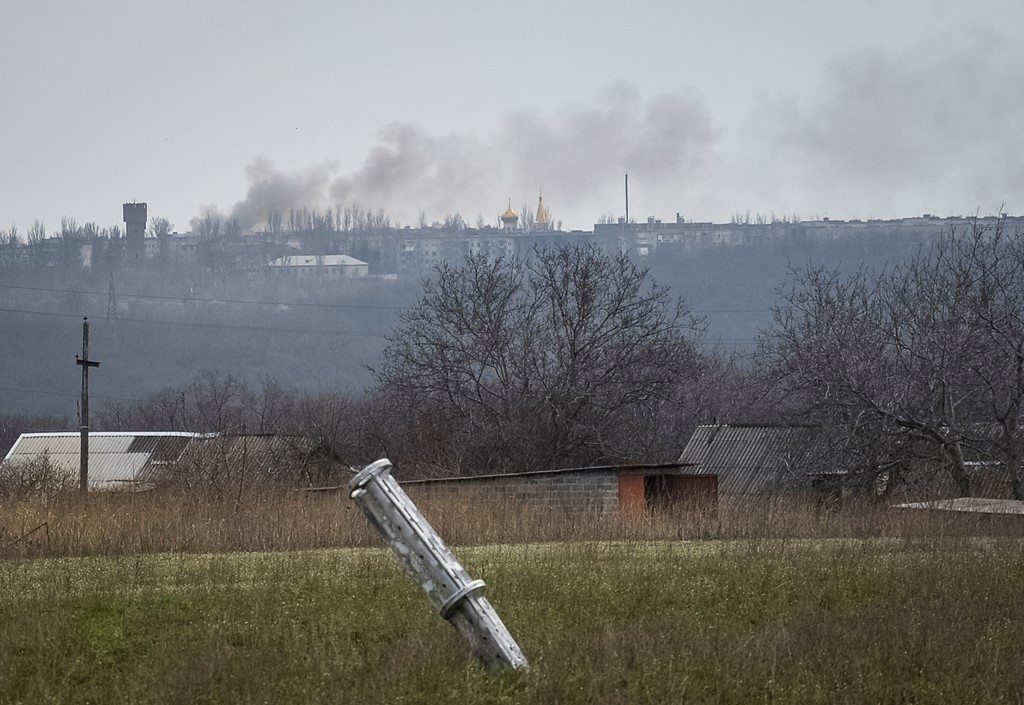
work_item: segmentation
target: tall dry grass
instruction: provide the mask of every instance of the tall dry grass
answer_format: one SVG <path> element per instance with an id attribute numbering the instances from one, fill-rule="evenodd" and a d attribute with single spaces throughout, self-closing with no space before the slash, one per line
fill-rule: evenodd
<path id="1" fill-rule="evenodd" d="M 95 493 L 83 497 L 73 493 L 0 499 L 0 557 L 119 555 L 142 553 L 286 550 L 379 545 L 379 539 L 345 493 L 253 492 L 239 498 L 155 491 L 131 494 Z M 925 512 L 901 512 L 873 505 L 830 512 L 802 503 L 723 503 L 714 515 L 680 510 L 657 510 L 638 516 L 572 511 L 473 493 L 410 494 L 443 538 L 455 545 L 493 544 L 559 541 L 873 537 L 968 536 L 993 535 L 1024 536 L 1024 518 L 947 515 Z"/>

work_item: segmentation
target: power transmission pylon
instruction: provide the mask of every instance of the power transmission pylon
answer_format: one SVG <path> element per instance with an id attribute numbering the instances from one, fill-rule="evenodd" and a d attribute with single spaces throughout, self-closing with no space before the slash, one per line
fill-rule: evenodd
<path id="1" fill-rule="evenodd" d="M 117 320 L 118 317 L 116 293 L 113 272 L 111 272 L 108 294 L 107 313 L 107 320 Z"/>

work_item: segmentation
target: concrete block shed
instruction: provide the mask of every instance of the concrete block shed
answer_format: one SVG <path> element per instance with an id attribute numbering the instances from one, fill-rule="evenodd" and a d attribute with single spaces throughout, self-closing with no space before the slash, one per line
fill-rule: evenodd
<path id="1" fill-rule="evenodd" d="M 495 497 L 558 510 L 592 512 L 607 515 L 618 513 L 638 515 L 657 509 L 684 509 L 714 514 L 717 510 L 718 488 L 717 475 L 690 473 L 688 464 L 665 464 L 614 465 L 420 480 L 402 480 L 401 484 L 412 492 L 481 492 Z"/>

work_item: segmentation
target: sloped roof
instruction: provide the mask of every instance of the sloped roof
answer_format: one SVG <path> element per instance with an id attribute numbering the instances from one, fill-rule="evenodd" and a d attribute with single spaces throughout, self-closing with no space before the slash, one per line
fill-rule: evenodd
<path id="1" fill-rule="evenodd" d="M 693 472 L 699 474 L 717 474 L 719 479 L 719 490 L 722 494 L 743 495 L 757 494 L 771 489 L 785 478 L 803 470 L 799 466 L 806 457 L 806 448 L 821 434 L 817 428 L 802 426 L 759 426 L 703 425 L 696 429 L 679 458 L 680 464 L 694 464 Z"/>
<path id="2" fill-rule="evenodd" d="M 296 254 L 282 257 L 275 259 L 268 263 L 268 266 L 275 267 L 329 266 L 368 266 L 366 262 L 357 259 L 347 255 L 304 255 Z"/>
<path id="3" fill-rule="evenodd" d="M 690 474 L 691 468 L 681 463 L 636 463 L 616 465 L 602 465 L 509 472 L 413 479 L 403 479 L 402 484 L 414 484 L 427 485 L 447 483 L 470 483 L 507 478 L 527 478 L 576 474 L 625 473 L 647 473 L 661 475 L 683 475 Z"/>
<path id="4" fill-rule="evenodd" d="M 252 473 L 269 476 L 299 469 L 325 461 L 331 462 L 335 460 L 333 453 L 312 437 L 300 435 L 278 434 L 239 434 L 214 436 L 191 444 L 181 459 L 182 464 L 196 466 L 212 466 L 218 464 L 228 464 Z"/>
<path id="5" fill-rule="evenodd" d="M 300 435 L 262 434 L 223 435 L 182 432 L 92 432 L 89 436 L 89 489 L 102 490 L 151 487 L 160 480 L 173 480 L 173 472 L 195 470 L 210 474 L 220 468 L 229 468 L 234 474 L 243 473 L 253 481 L 264 482 L 279 477 L 295 478 L 297 473 L 319 477 L 339 464 L 333 453 L 313 438 Z M 8 453 L 3 464 L 34 460 L 46 453 L 53 466 L 67 474 L 69 484 L 76 484 L 80 467 L 80 434 L 76 432 L 22 434 Z"/>
<path id="6" fill-rule="evenodd" d="M 182 432 L 90 432 L 89 437 L 89 487 L 95 489 L 112 489 L 148 483 L 161 466 L 178 460 L 191 440 L 202 434 Z M 46 454 L 55 468 L 67 473 L 70 481 L 77 482 L 80 465 L 81 437 L 79 432 L 23 433 L 8 452 L 3 464 L 31 461 Z"/>
<path id="7" fill-rule="evenodd" d="M 894 505 L 895 508 L 904 509 L 921 509 L 985 514 L 1007 514 L 1024 515 L 1024 500 L 994 499 L 971 497 L 959 497 L 950 499 L 906 503 Z"/>

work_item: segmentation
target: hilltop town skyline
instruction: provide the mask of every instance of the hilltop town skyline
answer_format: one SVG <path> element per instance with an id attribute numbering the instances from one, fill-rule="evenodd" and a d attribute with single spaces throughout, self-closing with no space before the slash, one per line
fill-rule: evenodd
<path id="1" fill-rule="evenodd" d="M 493 218 L 510 196 L 514 205 L 532 201 L 541 187 L 567 229 L 586 228 L 607 213 L 622 215 L 621 175 L 632 175 L 632 214 L 668 218 L 679 209 L 692 220 L 723 222 L 740 212 L 852 219 L 894 218 L 929 213 L 945 216 L 1020 210 L 1018 195 L 1024 188 L 1023 137 L 1016 125 L 1024 100 L 1015 87 L 1024 80 L 1022 49 L 1006 30 L 1024 23 L 1024 5 L 1006 0 L 986 0 L 969 6 L 938 0 L 834 6 L 800 0 L 769 6 L 744 0 L 715 4 L 657 0 L 600 8 L 582 2 L 487 5 L 453 2 L 427 8 L 312 5 L 294 11 L 266 1 L 238 7 L 145 0 L 130 7 L 111 1 L 84 8 L 36 3 L 8 7 L 1 53 L 4 132 L 0 137 L 0 226 L 27 229 L 36 218 L 52 229 L 65 216 L 106 225 L 118 221 L 120 202 L 143 199 L 181 229 L 208 211 L 254 223 L 270 210 L 357 205 L 414 225 L 422 209 L 430 223 L 457 211 L 470 221 Z"/>

